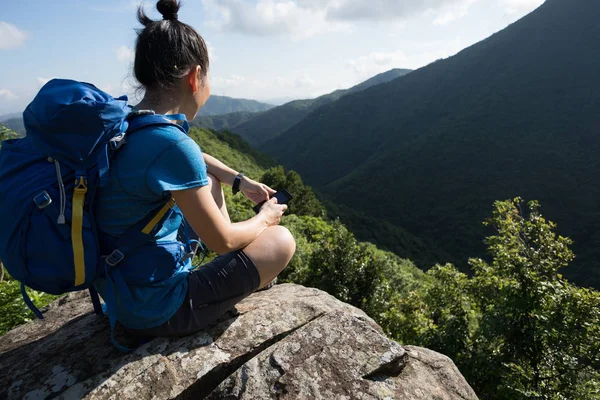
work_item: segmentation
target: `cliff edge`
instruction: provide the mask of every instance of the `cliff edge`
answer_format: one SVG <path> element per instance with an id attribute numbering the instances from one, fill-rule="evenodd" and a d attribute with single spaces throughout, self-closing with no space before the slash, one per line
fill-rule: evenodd
<path id="1" fill-rule="evenodd" d="M 45 318 L 16 328 L 0 338 L 0 398 L 21 399 L 252 399 L 477 399 L 475 395 L 450 358 L 426 349 L 401 345 L 385 337 L 380 327 L 362 311 L 338 300 L 322 291 L 295 285 L 285 284 L 251 295 L 206 331 L 179 339 L 156 339 L 139 347 L 131 354 L 122 354 L 111 345 L 107 318 L 93 315 L 93 309 L 86 292 L 73 293 L 52 303 L 45 311 Z M 118 339 L 127 343 L 127 337 L 121 332 Z"/>

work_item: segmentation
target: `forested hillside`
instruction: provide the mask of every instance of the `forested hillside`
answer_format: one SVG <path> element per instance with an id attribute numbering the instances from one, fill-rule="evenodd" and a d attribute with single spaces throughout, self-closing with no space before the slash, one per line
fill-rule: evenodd
<path id="1" fill-rule="evenodd" d="M 21 113 L 16 112 L 12 112 L 14 113 L 11 113 L 0 115 L 0 123 L 1 123 L 7 120 L 15 118 L 19 118 L 21 115 Z"/>
<path id="2" fill-rule="evenodd" d="M 25 129 L 23 121 L 22 116 L 18 116 L 20 117 L 11 118 L 6 120 L 2 122 L 0 122 L 0 126 L 1 125 L 13 131 L 19 135 L 25 135 Z"/>
<path id="3" fill-rule="evenodd" d="M 236 112 L 220 115 L 197 116 L 190 124 L 191 126 L 213 130 L 221 131 L 226 130 L 231 130 L 231 128 L 257 116 L 257 112 L 246 112 L 242 111 L 240 112 Z"/>
<path id="4" fill-rule="evenodd" d="M 557 221 L 563 233 L 574 238 L 575 262 L 564 274 L 581 284 L 600 287 L 600 186 L 595 184 L 600 178 L 600 130 L 600 92 L 594 89 L 600 85 L 600 3 L 586 0 L 548 0 L 540 8 L 504 30 L 448 59 L 439 61 L 399 79 L 347 96 L 319 108 L 292 128 L 261 147 L 285 166 L 296 170 L 330 200 L 368 216 L 395 224 L 428 241 L 455 260 L 467 271 L 467 257 L 484 254 L 485 246 L 481 238 L 490 233 L 481 224 L 494 200 L 519 196 L 540 201 L 545 214 Z"/>
<path id="5" fill-rule="evenodd" d="M 273 105 L 263 103 L 253 100 L 231 98 L 224 96 L 213 95 L 209 97 L 209 99 L 199 112 L 199 116 L 220 115 L 236 112 L 259 112 L 268 110 L 274 107 Z"/>
<path id="6" fill-rule="evenodd" d="M 375 76 L 349 89 L 339 90 L 315 99 L 296 100 L 274 108 L 266 112 L 252 115 L 244 114 L 226 115 L 212 118 L 200 117 L 195 120 L 197 126 L 215 129 L 227 129 L 241 136 L 252 145 L 259 145 L 293 126 L 319 107 L 337 100 L 347 94 L 359 92 L 373 86 L 390 81 L 407 74 L 412 70 L 402 69 L 394 69 Z"/>
<path id="7" fill-rule="evenodd" d="M 545 399 L 600 399 L 600 293 L 576 287 L 563 279 L 559 271 L 573 259 L 569 239 L 556 235 L 556 226 L 542 217 L 535 202 L 526 205 L 519 200 L 496 202 L 487 212 L 491 216 L 487 223 L 495 232 L 486 241 L 491 261 L 471 260 L 475 275 L 470 279 L 450 265 L 437 265 L 426 274 L 416 268 L 411 261 L 381 250 L 369 243 L 361 243 L 340 221 L 328 219 L 323 206 L 297 173 L 275 166 L 270 158 L 252 149 L 236 135 L 193 128 L 189 133 L 205 151 L 237 169 L 276 188 L 285 187 L 296 196 L 282 222 L 294 235 L 297 245 L 296 253 L 287 269 L 280 276 L 280 281 L 297 283 L 320 288 L 342 300 L 363 309 L 381 325 L 389 336 L 403 343 L 425 346 L 450 356 L 482 399 L 506 400 Z M 0 333 L 32 317 L 21 298 L 18 283 L 4 274 L 0 279 Z M 241 195 L 233 196 L 226 189 L 228 208 L 233 221 L 245 220 L 253 215 L 250 202 Z M 31 298 L 40 306 L 54 298 L 30 291 Z M 417 246 L 414 254 L 431 251 Z M 411 246 L 420 241 L 412 238 L 405 245 Z M 0 133 L 13 137 L 12 131 L 4 129 Z M 209 252 L 205 262 L 215 256 Z"/>
<path id="8" fill-rule="evenodd" d="M 1 146 L 1 141 L 12 139 L 17 137 L 18 136 L 17 132 L 16 132 L 8 127 L 1 124 L 0 125 L 0 148 Z"/>

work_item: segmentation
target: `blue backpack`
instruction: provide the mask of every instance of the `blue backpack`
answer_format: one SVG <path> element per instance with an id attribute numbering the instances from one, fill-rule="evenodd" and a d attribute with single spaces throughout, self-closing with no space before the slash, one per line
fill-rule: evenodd
<path id="1" fill-rule="evenodd" d="M 100 276 L 107 280 L 105 304 L 111 327 L 111 341 L 121 350 L 129 350 L 115 343 L 113 332 L 116 321 L 116 303 L 113 291 L 125 283 L 116 267 L 130 251 L 145 245 L 173 211 L 174 203 L 172 199 L 134 226 L 114 243 L 114 250 L 109 254 L 100 254 L 101 241 L 95 217 L 95 200 L 97 189 L 107 183 L 111 159 L 126 142 L 126 136 L 151 125 L 172 125 L 185 130 L 166 117 L 145 113 L 133 113 L 125 95 L 116 99 L 90 84 L 67 80 L 53 79 L 44 86 L 23 114 L 27 135 L 23 138 L 4 141 L 0 150 L 0 258 L 10 274 L 21 283 L 21 289 L 25 302 L 40 319 L 44 317 L 28 297 L 24 286 L 55 295 L 89 289 L 96 314 L 103 314 L 99 298 L 92 284 Z M 193 240 L 186 236 L 185 241 L 189 255 L 194 257 Z M 186 235 L 190 231 L 184 220 Z"/>

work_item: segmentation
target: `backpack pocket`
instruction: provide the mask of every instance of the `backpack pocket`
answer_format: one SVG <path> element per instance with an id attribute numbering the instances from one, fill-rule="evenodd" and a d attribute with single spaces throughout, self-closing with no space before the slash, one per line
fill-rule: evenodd
<path id="1" fill-rule="evenodd" d="M 64 207 L 65 224 L 58 224 L 60 203 L 58 189 L 51 188 L 46 192 L 53 201 L 42 209 L 34 204 L 23 222 L 22 234 L 19 247 L 27 275 L 23 282 L 31 288 L 53 294 L 60 294 L 89 287 L 91 283 L 97 276 L 99 255 L 97 250 L 98 246 L 93 232 L 90 213 L 84 207 L 81 225 L 81 231 L 72 229 L 72 202 L 70 198 L 66 199 Z M 76 251 L 83 255 L 77 263 Z M 66 193 L 73 193 L 68 188 Z"/>

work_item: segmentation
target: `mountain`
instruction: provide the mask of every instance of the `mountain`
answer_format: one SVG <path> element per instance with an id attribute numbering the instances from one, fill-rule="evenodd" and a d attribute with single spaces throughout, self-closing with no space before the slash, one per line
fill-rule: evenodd
<path id="1" fill-rule="evenodd" d="M 540 8 L 498 33 L 448 59 L 437 61 L 402 78 L 346 96 L 319 108 L 290 129 L 264 145 L 262 149 L 286 166 L 298 171 L 306 181 L 335 203 L 347 206 L 365 215 L 401 226 L 459 260 L 459 264 L 466 269 L 467 256 L 483 255 L 485 247 L 480 239 L 493 231 L 483 229 L 482 222 L 490 212 L 494 201 L 519 196 L 540 201 L 544 215 L 558 223 L 560 234 L 574 238 L 577 261 L 564 272 L 580 284 L 600 287 L 600 112 L 600 26 L 600 3 L 587 0 L 547 0 Z"/>
<path id="2" fill-rule="evenodd" d="M 23 121 L 22 116 L 18 116 L 18 117 L 8 119 L 4 121 L 0 122 L 0 125 L 4 126 L 12 130 L 20 135 L 24 135 L 25 133 L 25 129 Z"/>
<path id="3" fill-rule="evenodd" d="M 220 131 L 228 130 L 230 131 L 237 125 L 257 116 L 256 112 L 239 111 L 241 112 L 235 112 L 222 115 L 214 115 L 198 116 L 192 121 L 190 125 L 195 127 L 215 130 Z"/>
<path id="4" fill-rule="evenodd" d="M 200 116 L 217 115 L 221 115 L 236 112 L 257 112 L 269 110 L 275 106 L 263 103 L 254 100 L 238 99 L 222 96 L 212 95 L 200 111 L 198 115 Z"/>
<path id="5" fill-rule="evenodd" d="M 231 126 L 247 120 L 252 117 L 258 112 L 262 112 L 275 107 L 271 105 L 252 100 L 240 99 L 213 95 L 208 100 L 199 113 L 195 121 L 201 120 L 201 123 L 191 123 L 197 127 L 219 130 L 227 129 Z M 5 115 L 6 119 L 2 120 L 1 124 L 11 129 L 20 134 L 25 134 L 25 130 L 21 114 Z M 224 118 L 217 117 L 225 114 Z"/>
<path id="6" fill-rule="evenodd" d="M 246 115 L 236 124 L 232 125 L 222 120 L 228 116 L 209 119 L 197 118 L 198 126 L 216 129 L 221 126 L 238 134 L 251 144 L 257 146 L 290 128 L 319 107 L 337 100 L 346 94 L 358 92 L 375 85 L 390 81 L 407 74 L 412 70 L 402 69 L 394 69 L 380 74 L 349 89 L 339 90 L 315 99 L 299 100 L 293 101 L 260 114 L 252 115 Z"/>
<path id="7" fill-rule="evenodd" d="M 346 94 L 359 92 L 369 88 L 380 84 L 389 82 L 397 78 L 405 75 L 413 71 L 409 69 L 393 69 L 388 71 L 381 73 L 369 79 L 346 90 L 338 90 L 329 95 L 324 96 L 322 97 L 332 96 L 334 97 L 339 96 L 338 98 Z"/>
<path id="8" fill-rule="evenodd" d="M 22 116 L 22 113 L 10 113 L 8 114 L 0 115 L 0 122 L 3 122 L 10 119 L 19 118 Z"/>

